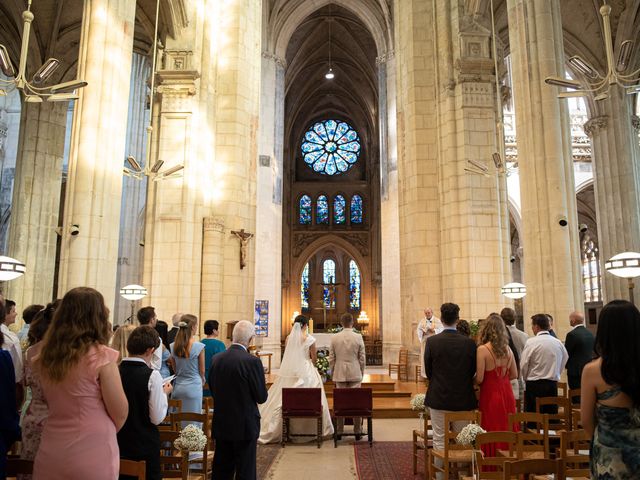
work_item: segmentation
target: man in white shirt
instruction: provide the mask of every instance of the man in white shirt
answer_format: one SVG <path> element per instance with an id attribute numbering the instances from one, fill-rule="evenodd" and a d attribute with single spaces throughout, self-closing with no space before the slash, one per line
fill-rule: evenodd
<path id="1" fill-rule="evenodd" d="M 525 411 L 536 412 L 536 397 L 557 396 L 557 383 L 568 359 L 568 353 L 561 341 L 549 334 L 549 317 L 544 314 L 537 314 L 532 317 L 532 330 L 536 336 L 528 339 L 523 350 L 520 364 L 522 375 L 525 381 Z M 555 413 L 553 406 L 543 409 L 541 413 Z"/>
<path id="2" fill-rule="evenodd" d="M 155 328 L 157 321 L 157 316 L 154 307 L 150 306 L 140 308 L 142 309 L 138 309 L 137 316 L 138 321 L 141 326 L 146 325 Z M 162 343 L 154 350 L 150 363 L 151 368 L 155 370 L 160 370 L 162 365 Z"/>
<path id="3" fill-rule="evenodd" d="M 420 343 L 420 354 L 421 376 L 426 379 L 426 370 L 424 364 L 424 355 L 427 338 L 443 331 L 443 325 L 439 318 L 438 318 L 433 315 L 433 311 L 431 307 L 424 308 L 424 317 L 419 322 L 417 328 L 417 336 Z"/>
<path id="4" fill-rule="evenodd" d="M 0 323 L 0 329 L 4 335 L 4 343 L 1 345 L 2 349 L 7 350 L 11 356 L 14 368 L 16 383 L 20 383 L 23 376 L 23 364 L 22 351 L 19 338 L 16 334 L 9 329 L 9 325 L 15 323 L 17 314 L 15 308 L 15 302 L 8 300 L 12 305 L 5 304 L 4 298 L 0 297 L 3 303 L 2 307 L 0 310 L 4 315 L 4 317 Z"/>

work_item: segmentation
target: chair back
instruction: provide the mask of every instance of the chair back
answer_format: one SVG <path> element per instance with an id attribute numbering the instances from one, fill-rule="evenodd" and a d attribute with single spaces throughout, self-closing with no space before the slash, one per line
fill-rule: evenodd
<path id="1" fill-rule="evenodd" d="M 581 390 L 582 389 L 579 388 L 575 389 L 570 389 L 568 392 L 568 397 L 570 401 L 573 408 L 579 408 L 580 406 L 581 394 Z"/>
<path id="2" fill-rule="evenodd" d="M 33 470 L 33 461 L 15 458 L 7 457 L 6 472 L 8 477 L 14 477 L 20 474 L 32 474 Z"/>
<path id="3" fill-rule="evenodd" d="M 372 388 L 334 388 L 333 393 L 333 406 L 334 416 L 357 417 L 368 417 L 372 415 L 373 408 L 372 401 Z"/>
<path id="4" fill-rule="evenodd" d="M 566 382 L 559 382 L 561 381 L 557 382 L 557 396 L 564 397 L 568 397 L 568 386 Z"/>
<path id="5" fill-rule="evenodd" d="M 282 388 L 282 416 L 305 417 L 317 417 L 322 415 L 321 392 L 321 388 Z"/>
<path id="6" fill-rule="evenodd" d="M 472 411 L 467 411 L 451 412 L 445 413 L 444 417 L 445 437 L 444 441 L 445 447 L 445 451 L 449 449 L 454 450 L 468 450 L 469 446 L 462 445 L 457 443 L 456 438 L 459 432 L 460 431 L 455 429 L 455 422 L 460 422 L 475 423 L 480 425 L 481 421 L 481 413 L 476 410 Z"/>
<path id="7" fill-rule="evenodd" d="M 536 411 L 540 413 L 546 410 L 556 411 L 556 413 L 547 413 L 549 418 L 549 428 L 555 431 L 572 429 L 572 408 L 570 398 L 557 396 L 558 397 L 540 397 L 536 398 Z M 545 406 L 550 406 L 551 408 L 545 409 Z"/>
<path id="8" fill-rule="evenodd" d="M 399 358 L 398 363 L 403 365 L 407 365 L 408 363 L 408 349 L 404 348 L 399 349 Z"/>
<path id="9" fill-rule="evenodd" d="M 187 480 L 189 475 L 188 464 L 188 455 L 182 455 L 180 451 L 174 447 L 173 443 L 179 436 L 179 432 L 167 430 L 159 430 L 161 448 L 160 451 L 160 460 L 161 474 L 162 478 L 167 478 Z"/>
<path id="10" fill-rule="evenodd" d="M 178 413 L 182 411 L 182 400 L 178 399 L 169 399 L 168 402 L 168 409 L 169 413 Z"/>
<path id="11" fill-rule="evenodd" d="M 532 453 L 541 453 L 543 458 L 549 458 L 549 422 L 548 415 L 544 414 L 529 412 L 522 412 L 509 415 L 508 420 L 513 430 L 520 430 L 518 437 L 517 457 L 520 459 Z"/>
<path id="12" fill-rule="evenodd" d="M 478 470 L 480 473 L 480 479 L 501 479 L 505 461 L 513 461 L 517 460 L 517 456 L 518 433 L 514 432 L 490 432 L 477 435 L 475 448 L 479 451 L 484 444 L 501 444 L 499 453 L 497 448 L 494 456 L 490 456 L 484 452 L 482 455 L 477 455 Z M 485 467 L 494 467 L 492 468 L 483 468 Z"/>
<path id="13" fill-rule="evenodd" d="M 555 480 L 565 480 L 564 471 L 561 460 L 539 459 L 531 459 L 527 460 L 509 461 L 504 464 L 503 480 L 510 480 L 515 476 L 528 480 L 538 475 L 554 475 Z"/>
<path id="14" fill-rule="evenodd" d="M 120 463 L 119 474 L 134 477 L 138 480 L 145 480 L 146 476 L 146 461 L 136 461 L 124 459 L 120 458 Z"/>
<path id="15" fill-rule="evenodd" d="M 590 439 L 586 431 L 584 429 L 571 431 L 564 431 L 560 433 L 560 449 L 557 456 L 564 462 L 565 475 L 568 477 L 590 477 L 590 472 L 589 465 Z"/>

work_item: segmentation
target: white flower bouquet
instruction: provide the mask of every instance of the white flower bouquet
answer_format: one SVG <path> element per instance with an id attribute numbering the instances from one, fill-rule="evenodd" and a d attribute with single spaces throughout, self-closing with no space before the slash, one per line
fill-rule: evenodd
<path id="1" fill-rule="evenodd" d="M 411 398 L 410 403 L 412 410 L 417 411 L 425 411 L 426 407 L 424 403 L 425 401 L 425 394 L 420 393 L 415 395 Z"/>
<path id="2" fill-rule="evenodd" d="M 190 424 L 181 430 L 179 437 L 174 442 L 174 447 L 180 450 L 192 452 L 193 451 L 203 451 L 207 441 L 207 438 L 202 429 L 192 424 Z"/>
<path id="3" fill-rule="evenodd" d="M 456 438 L 456 443 L 467 446 L 472 446 L 475 450 L 476 439 L 477 435 L 482 433 L 486 433 L 486 430 L 474 423 L 472 423 L 465 426 L 459 433 Z"/>

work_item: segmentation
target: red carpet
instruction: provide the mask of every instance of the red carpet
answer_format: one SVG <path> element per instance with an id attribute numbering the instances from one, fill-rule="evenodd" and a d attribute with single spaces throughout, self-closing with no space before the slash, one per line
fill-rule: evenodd
<path id="1" fill-rule="evenodd" d="M 374 442 L 373 447 L 369 447 L 368 442 L 359 442 L 354 445 L 356 462 L 356 469 L 359 480 L 403 480 L 424 478 L 424 467 L 419 461 L 418 466 L 418 475 L 414 476 L 412 472 L 412 446 L 411 442 Z"/>

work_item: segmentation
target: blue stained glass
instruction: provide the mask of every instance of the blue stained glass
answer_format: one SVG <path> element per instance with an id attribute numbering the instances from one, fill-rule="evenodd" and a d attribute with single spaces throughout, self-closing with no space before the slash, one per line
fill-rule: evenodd
<path id="1" fill-rule="evenodd" d="M 348 124 L 342 121 L 331 119 L 314 124 L 305 134 L 301 148 L 304 161 L 317 173 L 329 175 L 333 175 L 347 172 L 358 160 L 361 149 L 360 140 L 356 131 Z"/>
<path id="2" fill-rule="evenodd" d="M 305 225 L 311 224 L 312 211 L 311 208 L 311 197 L 307 195 L 303 195 L 300 199 L 299 204 L 299 223 Z"/>
<path id="3" fill-rule="evenodd" d="M 304 310 L 309 308 L 309 263 L 306 263 L 301 275 L 301 288 L 300 292 L 301 298 L 301 308 Z"/>
<path id="4" fill-rule="evenodd" d="M 329 224 L 329 209 L 327 197 L 324 195 L 318 196 L 316 211 L 316 224 Z"/>
<path id="5" fill-rule="evenodd" d="M 345 213 L 346 207 L 346 203 L 345 198 L 341 195 L 337 195 L 334 200 L 334 224 L 346 224 L 346 217 Z"/>
<path id="6" fill-rule="evenodd" d="M 351 260 L 349 264 L 349 275 L 350 297 L 350 309 L 355 310 L 360 310 L 361 306 L 361 279 L 359 269 L 355 261 Z"/>
<path id="7" fill-rule="evenodd" d="M 332 259 L 328 259 L 323 262 L 323 284 L 335 284 L 335 263 Z M 328 308 L 335 308 L 335 287 L 331 287 L 325 286 L 323 290 L 323 297 L 324 305 Z"/>
<path id="8" fill-rule="evenodd" d="M 363 220 L 363 203 L 362 198 L 358 195 L 354 195 L 351 200 L 350 205 L 350 216 L 352 224 L 361 224 Z"/>

